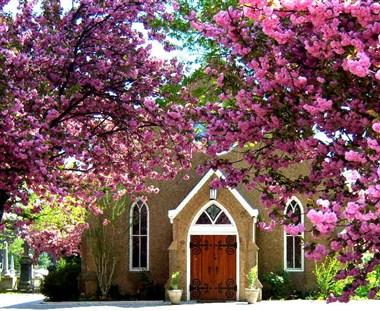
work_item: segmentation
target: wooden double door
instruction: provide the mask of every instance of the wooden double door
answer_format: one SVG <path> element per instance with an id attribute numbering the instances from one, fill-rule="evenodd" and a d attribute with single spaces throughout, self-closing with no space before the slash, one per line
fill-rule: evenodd
<path id="1" fill-rule="evenodd" d="M 201 301 L 219 301 L 236 300 L 237 289 L 236 276 L 236 260 L 237 244 L 235 235 L 192 235 L 190 243 L 191 257 L 191 272 L 190 293 L 191 299 Z"/>

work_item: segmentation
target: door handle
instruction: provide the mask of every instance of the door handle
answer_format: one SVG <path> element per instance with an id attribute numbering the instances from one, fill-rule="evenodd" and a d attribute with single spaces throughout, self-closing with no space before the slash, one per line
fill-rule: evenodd
<path id="1" fill-rule="evenodd" d="M 216 266 L 215 271 L 216 269 L 216 273 L 218 273 L 218 269 L 219 271 L 218 266 Z"/>

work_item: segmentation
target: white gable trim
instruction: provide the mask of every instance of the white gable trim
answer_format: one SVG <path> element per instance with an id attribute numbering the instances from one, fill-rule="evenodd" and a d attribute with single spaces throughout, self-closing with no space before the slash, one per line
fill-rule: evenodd
<path id="1" fill-rule="evenodd" d="M 172 224 L 175 218 L 189 202 L 199 191 L 211 177 L 215 174 L 219 178 L 224 178 L 223 173 L 219 170 L 215 171 L 210 169 L 202 178 L 198 183 L 188 194 L 183 200 L 177 207 L 176 209 L 170 210 L 168 212 L 168 216 Z M 258 217 L 258 210 L 252 207 L 237 190 L 229 187 L 227 188 L 237 200 L 241 204 L 251 217 Z"/>

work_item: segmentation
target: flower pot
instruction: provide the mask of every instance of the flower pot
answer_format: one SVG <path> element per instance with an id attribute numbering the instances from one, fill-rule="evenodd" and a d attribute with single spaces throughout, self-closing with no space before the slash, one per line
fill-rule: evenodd
<path id="1" fill-rule="evenodd" d="M 181 300 L 182 292 L 184 292 L 180 289 L 175 289 L 177 290 L 167 290 L 170 302 L 175 305 L 180 304 Z"/>
<path id="2" fill-rule="evenodd" d="M 257 302 L 259 295 L 260 290 L 256 288 L 246 288 L 245 291 L 245 296 L 248 303 L 249 304 L 253 304 Z"/>

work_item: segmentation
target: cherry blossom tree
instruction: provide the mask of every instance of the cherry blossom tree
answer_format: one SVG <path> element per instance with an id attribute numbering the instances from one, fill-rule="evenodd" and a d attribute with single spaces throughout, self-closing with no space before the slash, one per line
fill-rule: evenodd
<path id="1" fill-rule="evenodd" d="M 184 119 L 183 106 L 172 105 L 166 96 L 171 85 L 175 85 L 182 79 L 181 68 L 175 61 L 162 61 L 151 56 L 151 40 L 160 40 L 165 46 L 165 36 L 160 29 L 155 27 L 156 20 L 170 19 L 167 9 L 167 1 L 147 0 L 74 0 L 71 10 L 63 10 L 59 1 L 43 1 L 39 8 L 34 1 L 20 1 L 18 13 L 14 16 L 7 15 L 3 8 L 9 1 L 0 0 L 0 216 L 17 202 L 26 203 L 31 190 L 40 197 L 56 195 L 58 199 L 70 194 L 90 208 L 105 187 L 116 193 L 124 192 L 155 191 L 145 180 L 174 178 L 179 168 L 189 168 L 192 149 L 192 125 Z"/>
<path id="2" fill-rule="evenodd" d="M 275 221 L 282 223 L 289 234 L 297 234 L 305 230 L 310 231 L 316 240 L 304 246 L 309 259 L 321 259 L 332 253 L 346 266 L 335 277 L 350 280 L 341 297 L 330 297 L 330 301 L 347 301 L 359 287 L 367 284 L 367 275 L 380 265 L 380 103 L 380 2 L 373 0 L 352 1 L 276 0 L 241 0 L 239 5 L 218 12 L 210 22 L 201 22 L 193 12 L 189 17 L 195 29 L 219 45 L 222 57 L 205 69 L 215 87 L 213 91 L 218 93 L 218 100 L 210 101 L 203 107 L 195 107 L 195 116 L 207 129 L 208 153 L 212 158 L 207 167 L 222 168 L 226 174 L 226 180 L 214 180 L 213 187 L 228 185 L 234 187 L 243 182 L 249 189 L 259 189 L 262 193 L 262 200 L 268 211 L 271 225 L 261 224 L 262 229 L 269 229 Z M 297 224 L 297 217 L 283 214 L 286 201 L 296 192 L 310 197 L 305 212 L 311 226 L 303 227 Z M 236 143 L 232 159 L 217 157 L 219 153 L 230 149 Z M 291 176 L 286 172 L 300 166 L 308 169 L 306 173 Z M 369 297 L 374 297 L 380 288 L 376 284 L 369 292 Z"/>
<path id="3" fill-rule="evenodd" d="M 18 211 L 17 235 L 27 242 L 33 253 L 34 260 L 37 260 L 42 253 L 46 253 L 55 260 L 57 260 L 62 257 L 70 257 L 80 254 L 80 246 L 83 232 L 89 227 L 87 222 L 89 216 L 86 210 L 72 197 L 68 197 L 58 200 L 52 197 L 48 200 L 45 198 L 42 199 L 33 194 L 29 198 L 29 202 L 27 206 L 20 206 Z M 14 226 L 10 225 L 8 219 L 3 221 L 14 230 Z M 9 213 L 7 217 L 13 214 Z"/>
<path id="4" fill-rule="evenodd" d="M 101 299 L 105 299 L 108 297 L 115 271 L 115 267 L 118 263 L 118 258 L 114 252 L 117 248 L 116 241 L 127 234 L 129 227 L 125 225 L 120 217 L 128 211 L 131 203 L 127 194 L 117 200 L 112 200 L 112 193 L 106 191 L 103 196 L 98 202 L 98 206 L 103 212 L 101 216 L 95 216 L 89 221 L 90 225 L 89 229 L 86 233 L 85 237 L 94 260 L 98 285 L 101 295 Z"/>

